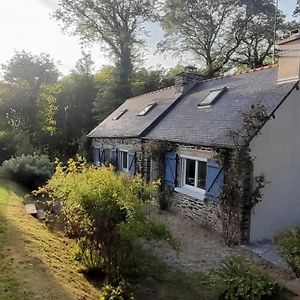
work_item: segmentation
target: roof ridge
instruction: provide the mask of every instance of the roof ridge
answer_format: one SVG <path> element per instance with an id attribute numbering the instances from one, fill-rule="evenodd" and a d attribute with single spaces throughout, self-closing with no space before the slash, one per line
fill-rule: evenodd
<path id="1" fill-rule="evenodd" d="M 207 82 L 215 80 L 217 80 L 225 78 L 233 77 L 249 73 L 260 71 L 267 69 L 278 67 L 278 62 L 277 64 L 273 64 L 260 67 L 256 68 L 249 69 L 244 71 L 237 72 L 233 74 L 227 75 L 223 75 L 207 79 L 200 81 L 198 81 L 198 83 Z"/>
<path id="2" fill-rule="evenodd" d="M 272 64 L 256 68 L 249 69 L 244 71 L 237 72 L 233 74 L 227 75 L 222 75 L 207 79 L 203 80 L 196 80 L 193 82 L 197 83 L 208 82 L 221 79 L 233 77 L 249 73 L 260 71 L 267 69 L 278 67 L 278 63 L 274 64 Z M 167 87 L 163 88 L 150 92 L 139 95 L 125 99 L 127 100 L 124 101 L 131 100 L 149 95 L 158 93 L 168 89 L 175 88 L 175 85 L 174 85 Z"/>
<path id="3" fill-rule="evenodd" d="M 125 101 L 134 99 L 148 95 L 155 94 L 168 89 L 175 88 L 175 85 L 171 85 L 173 86 L 166 87 L 150 92 L 139 95 L 125 99 L 127 100 Z"/>

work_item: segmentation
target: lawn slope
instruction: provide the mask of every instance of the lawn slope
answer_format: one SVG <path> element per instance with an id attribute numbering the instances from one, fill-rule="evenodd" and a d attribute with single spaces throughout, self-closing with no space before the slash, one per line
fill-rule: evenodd
<path id="1" fill-rule="evenodd" d="M 11 182 L 0 179 L 0 300 L 12 299 L 16 300 L 21 299 L 62 299 L 66 300 L 73 299 L 98 299 L 100 292 L 87 281 L 78 271 L 79 266 L 74 260 L 74 246 L 73 242 L 51 231 L 42 223 L 26 214 L 21 197 L 25 193 L 19 186 Z"/>

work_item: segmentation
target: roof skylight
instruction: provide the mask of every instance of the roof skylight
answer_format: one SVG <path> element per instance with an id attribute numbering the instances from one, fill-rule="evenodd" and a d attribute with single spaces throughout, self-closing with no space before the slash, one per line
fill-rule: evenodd
<path id="1" fill-rule="evenodd" d="M 138 116 L 144 116 L 155 106 L 156 106 L 157 103 L 153 102 L 155 103 L 152 103 L 148 105 L 141 111 L 136 115 Z"/>
<path id="2" fill-rule="evenodd" d="M 125 109 L 121 111 L 112 118 L 113 121 L 120 119 L 127 111 L 127 109 Z"/>
<path id="3" fill-rule="evenodd" d="M 202 102 L 198 104 L 198 107 L 209 106 L 211 105 L 220 97 L 227 91 L 227 87 L 224 87 L 224 88 L 213 90 L 211 90 L 207 96 L 206 96 Z"/>

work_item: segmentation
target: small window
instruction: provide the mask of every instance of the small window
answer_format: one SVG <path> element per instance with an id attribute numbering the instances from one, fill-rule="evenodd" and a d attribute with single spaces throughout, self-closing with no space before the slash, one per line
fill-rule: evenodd
<path id="1" fill-rule="evenodd" d="M 128 172 L 128 153 L 127 151 L 119 150 L 119 168 L 122 170 L 120 171 Z"/>
<path id="2" fill-rule="evenodd" d="M 152 103 L 148 105 L 141 111 L 141 112 L 136 115 L 138 116 L 145 116 L 156 104 L 157 103 Z"/>
<path id="3" fill-rule="evenodd" d="M 127 109 L 125 109 L 121 111 L 116 115 L 111 119 L 114 120 L 114 121 L 120 119 L 127 111 Z"/>
<path id="4" fill-rule="evenodd" d="M 227 87 L 223 87 L 225 88 L 213 90 L 209 92 L 209 93 L 205 98 L 199 105 L 198 103 L 198 107 L 206 106 L 210 106 L 211 105 L 220 97 L 227 91 Z"/>
<path id="5" fill-rule="evenodd" d="M 205 159 L 203 160 L 198 159 L 186 158 L 183 157 L 181 160 L 181 166 L 182 164 L 181 173 L 181 177 L 182 187 L 184 187 L 195 190 L 196 191 L 203 191 L 205 190 L 206 182 L 206 174 L 207 162 Z"/>

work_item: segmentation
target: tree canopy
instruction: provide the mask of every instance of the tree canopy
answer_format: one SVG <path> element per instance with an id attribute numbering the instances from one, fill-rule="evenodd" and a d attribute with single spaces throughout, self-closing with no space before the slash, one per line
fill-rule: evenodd
<path id="1" fill-rule="evenodd" d="M 133 68 L 133 63 L 137 49 L 143 42 L 141 35 L 144 29 L 143 26 L 145 22 L 153 19 L 155 15 L 155 9 L 157 0 L 59 0 L 58 7 L 54 15 L 57 20 L 62 21 L 63 25 L 72 33 L 81 37 L 84 42 L 100 42 L 102 46 L 107 47 L 115 59 L 118 73 L 118 87 L 119 97 L 124 99 L 130 96 L 130 78 Z"/>
<path id="2" fill-rule="evenodd" d="M 195 0 L 191 1 L 177 0 L 167 0 L 163 8 L 164 14 L 161 23 L 165 33 L 165 40 L 159 45 L 165 50 L 186 51 L 190 52 L 205 65 L 205 73 L 210 77 L 217 73 L 222 72 L 241 42 L 241 36 L 244 30 L 243 18 L 245 12 L 241 9 L 239 0 Z"/>

